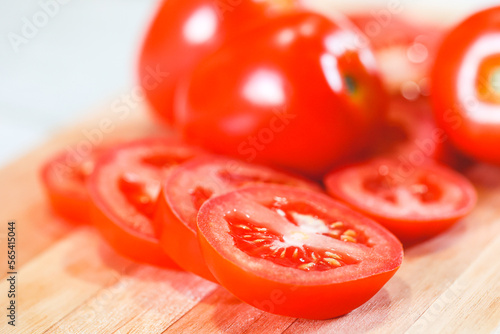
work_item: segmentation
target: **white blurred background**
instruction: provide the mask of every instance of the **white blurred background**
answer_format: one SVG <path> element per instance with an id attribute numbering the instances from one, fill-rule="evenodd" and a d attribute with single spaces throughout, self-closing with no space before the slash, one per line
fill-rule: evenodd
<path id="1" fill-rule="evenodd" d="M 0 167 L 40 144 L 53 133 L 82 117 L 91 108 L 111 98 L 135 84 L 135 66 L 142 37 L 160 1 L 156 0 L 37 0 L 7 1 L 0 1 L 0 106 Z M 315 7 L 336 8 L 345 12 L 373 10 L 386 7 L 395 2 L 402 5 L 404 15 L 420 20 L 452 24 L 475 10 L 496 4 L 499 0 L 456 0 L 452 1 L 436 0 L 301 0 Z"/>

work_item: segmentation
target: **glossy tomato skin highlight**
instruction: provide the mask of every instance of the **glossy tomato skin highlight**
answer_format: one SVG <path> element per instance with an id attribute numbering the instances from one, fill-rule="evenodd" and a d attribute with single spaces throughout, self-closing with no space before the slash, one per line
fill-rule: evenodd
<path id="1" fill-rule="evenodd" d="M 146 36 L 140 55 L 138 72 L 141 86 L 156 115 L 162 120 L 168 123 L 173 123 L 173 99 L 176 86 L 180 77 L 186 74 L 202 59 L 215 51 L 225 43 L 235 38 L 240 34 L 276 15 L 293 8 L 293 2 L 289 0 L 260 1 L 256 0 L 228 1 L 196 0 L 167 0 L 162 2 Z"/>
<path id="2" fill-rule="evenodd" d="M 416 166 L 403 161 L 391 158 L 379 158 L 343 167 L 328 174 L 325 179 L 325 185 L 329 194 L 382 224 L 408 245 L 430 238 L 444 231 L 471 212 L 476 203 L 477 197 L 475 189 L 471 183 L 462 175 L 444 166 L 429 162 Z"/>
<path id="3" fill-rule="evenodd" d="M 155 211 L 161 180 L 169 174 L 172 167 L 202 153 L 200 150 L 182 143 L 175 139 L 163 138 L 146 138 L 115 146 L 100 157 L 96 164 L 95 170 L 88 180 L 87 185 L 92 202 L 91 207 L 91 217 L 93 223 L 109 245 L 122 255 L 140 263 L 146 263 L 163 267 L 177 267 L 173 261 L 162 251 L 157 237 L 154 232 L 152 219 Z"/>
<path id="4" fill-rule="evenodd" d="M 326 319 L 336 317 L 347 313 L 358 307 L 374 296 L 394 274 L 402 263 L 403 250 L 399 241 L 389 232 L 378 224 L 325 195 L 303 189 L 295 189 L 284 186 L 256 186 L 250 188 L 238 190 L 207 201 L 202 207 L 198 215 L 198 235 L 207 265 L 221 284 L 241 300 L 267 312 L 294 317 L 313 319 Z M 274 254 L 266 253 L 260 257 L 250 256 L 232 240 L 232 227 L 240 225 L 228 225 L 227 217 L 234 213 L 240 213 L 253 222 L 245 231 L 254 230 L 245 233 L 252 233 L 265 225 L 269 232 L 276 221 L 265 221 L 269 214 L 256 211 L 276 200 L 287 200 L 288 209 L 308 205 L 331 218 L 341 220 L 360 233 L 361 244 L 335 239 L 330 246 L 342 250 L 343 245 L 351 250 L 357 249 L 351 253 L 344 249 L 345 254 L 358 254 L 358 263 L 342 264 L 333 258 L 329 258 L 333 266 L 322 271 L 303 269 L 310 264 L 301 263 L 298 256 L 294 258 L 296 242 L 301 240 L 292 238 L 294 233 L 305 233 L 311 238 L 317 237 L 310 232 L 316 224 L 309 225 L 308 229 L 293 231 L 292 223 L 286 227 L 292 234 L 275 238 L 274 242 L 282 242 L 288 238 L 293 241 L 287 244 L 287 262 L 283 262 L 279 265 L 269 260 Z M 249 239 L 256 249 L 269 242 Z M 322 235 L 320 244 L 331 238 Z M 316 249 L 316 257 L 321 258 L 321 250 Z M 281 248 L 276 254 L 275 259 L 280 257 Z M 344 257 L 334 257 L 344 262 Z M 308 218 L 302 222 L 307 225 Z M 323 261 L 317 258 L 317 263 Z M 313 214 L 310 219 L 315 219 Z M 248 204 L 250 208 L 244 208 Z"/>
<path id="5" fill-rule="evenodd" d="M 452 30 L 445 38 L 439 50 L 432 75 L 432 99 L 435 116 L 439 125 L 446 131 L 454 145 L 468 155 L 477 159 L 491 163 L 500 164 L 500 118 L 500 89 L 497 83 L 500 75 L 500 7 L 494 7 L 475 14 L 465 20 Z"/>
<path id="6" fill-rule="evenodd" d="M 209 198 L 240 188 L 246 187 L 260 183 L 273 184 L 286 184 L 292 186 L 311 189 L 315 191 L 322 191 L 319 185 L 300 177 L 279 171 L 267 167 L 248 163 L 219 156 L 205 155 L 194 159 L 179 166 L 172 173 L 163 183 L 154 220 L 154 225 L 162 247 L 179 266 L 206 279 L 216 282 L 216 280 L 206 266 L 197 239 L 196 217 L 200 206 Z"/>
<path id="7" fill-rule="evenodd" d="M 180 88 L 176 100 L 176 117 L 179 127 L 187 141 L 203 146 L 217 153 L 230 155 L 246 161 L 266 163 L 318 178 L 334 165 L 353 156 L 366 146 L 381 120 L 386 103 L 386 97 L 370 48 L 358 47 L 355 29 L 345 21 L 333 22 L 322 16 L 311 13 L 293 13 L 275 19 L 226 45 L 198 65 Z"/>

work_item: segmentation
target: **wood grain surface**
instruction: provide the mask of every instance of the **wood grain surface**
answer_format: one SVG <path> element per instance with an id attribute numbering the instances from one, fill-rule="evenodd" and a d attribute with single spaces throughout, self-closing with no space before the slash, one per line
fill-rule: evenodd
<path id="1" fill-rule="evenodd" d="M 114 126 L 101 134 L 103 141 L 142 136 L 160 131 L 148 117 L 144 106 L 138 105 L 126 115 L 113 113 L 112 101 L 93 112 L 91 117 L 56 135 L 52 139 L 0 171 L 0 234 L 2 246 L 0 253 L 0 300 L 1 310 L 0 333 L 274 333 L 500 333 L 500 169 L 485 165 L 477 165 L 467 173 L 479 191 L 479 202 L 472 214 L 438 237 L 407 249 L 402 267 L 380 292 L 367 303 L 345 316 L 333 320 L 315 321 L 282 317 L 266 313 L 240 302 L 223 288 L 186 272 L 162 269 L 134 263 L 121 257 L 108 247 L 92 227 L 71 225 L 54 215 L 48 206 L 38 179 L 39 166 L 52 153 L 69 145 L 77 145 L 89 140 L 88 133 L 99 129 L 105 118 Z M 7 222 L 15 219 L 17 227 L 17 311 L 16 328 L 7 324 L 8 289 L 7 274 Z"/>

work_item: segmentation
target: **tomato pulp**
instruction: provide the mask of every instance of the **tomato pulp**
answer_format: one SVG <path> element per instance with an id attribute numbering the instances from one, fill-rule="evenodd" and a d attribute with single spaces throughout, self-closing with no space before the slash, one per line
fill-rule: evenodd
<path id="1" fill-rule="evenodd" d="M 315 319 L 323 319 L 335 317 L 348 313 L 368 300 L 392 277 L 401 264 L 403 256 L 402 244 L 388 231 L 379 224 L 321 193 L 284 186 L 265 185 L 239 190 L 211 199 L 202 206 L 198 215 L 198 234 L 206 263 L 220 284 L 242 300 L 265 311 L 288 316 Z"/>
<path id="2" fill-rule="evenodd" d="M 283 184 L 299 187 L 309 188 L 320 191 L 319 186 L 303 179 L 266 167 L 221 157 L 213 156 L 204 156 L 192 160 L 178 167 L 163 184 L 155 219 L 155 225 L 159 232 L 161 245 L 167 254 L 183 268 L 209 280 L 216 281 L 206 266 L 200 250 L 197 238 L 196 219 L 199 209 L 204 202 L 210 198 L 235 189 L 245 187 L 258 183 Z"/>

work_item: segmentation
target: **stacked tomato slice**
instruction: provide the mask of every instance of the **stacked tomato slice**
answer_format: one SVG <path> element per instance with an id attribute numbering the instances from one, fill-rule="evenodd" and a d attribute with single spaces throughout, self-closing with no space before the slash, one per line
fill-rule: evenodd
<path id="1" fill-rule="evenodd" d="M 332 318 L 347 313 L 367 301 L 393 276 L 402 263 L 403 251 L 401 243 L 389 230 L 405 241 L 429 237 L 442 231 L 471 210 L 475 201 L 474 189 L 465 178 L 442 167 L 427 165 L 413 168 L 409 174 L 402 175 L 398 161 L 389 159 L 347 167 L 331 173 L 326 180 L 327 189 L 335 197 L 348 203 L 350 207 L 326 195 L 319 185 L 302 177 L 268 167 L 209 154 L 175 139 L 159 138 L 146 138 L 116 145 L 100 150 L 99 156 L 93 159 L 93 170 L 80 185 L 79 191 L 88 195 L 86 205 L 79 210 L 86 213 L 90 207 L 90 219 L 108 243 L 119 253 L 135 261 L 166 267 L 179 266 L 211 281 L 220 283 L 242 300 L 254 306 L 276 314 L 316 319 Z"/>

